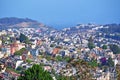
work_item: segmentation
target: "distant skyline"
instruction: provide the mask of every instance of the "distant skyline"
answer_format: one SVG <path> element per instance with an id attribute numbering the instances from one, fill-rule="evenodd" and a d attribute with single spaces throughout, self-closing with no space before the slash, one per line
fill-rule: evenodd
<path id="1" fill-rule="evenodd" d="M 0 0 L 0 18 L 9 17 L 27 18 L 33 19 L 43 23 L 47 25 L 49 25 L 55 28 L 57 28 L 70 27 L 79 23 L 84 23 L 82 24 L 89 23 L 103 24 L 112 23 L 120 23 L 120 0 Z"/>

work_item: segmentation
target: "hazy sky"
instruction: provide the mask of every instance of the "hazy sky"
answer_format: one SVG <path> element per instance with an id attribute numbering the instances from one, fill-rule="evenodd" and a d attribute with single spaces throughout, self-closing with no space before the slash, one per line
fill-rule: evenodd
<path id="1" fill-rule="evenodd" d="M 59 26 L 65 27 L 70 25 L 74 25 L 78 23 L 95 23 L 99 24 L 112 23 L 119 23 L 120 21 L 120 0 L 0 0 L 0 18 L 7 17 L 13 17 L 26 18 L 30 18 L 36 20 L 45 24 L 53 25 L 54 27 Z"/>

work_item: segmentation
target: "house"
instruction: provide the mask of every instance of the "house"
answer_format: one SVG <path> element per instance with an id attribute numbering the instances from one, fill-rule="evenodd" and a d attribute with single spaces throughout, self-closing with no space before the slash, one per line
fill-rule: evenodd
<path id="1" fill-rule="evenodd" d="M 11 70 L 7 70 L 5 71 L 9 74 L 8 75 L 15 78 L 15 80 L 17 80 L 17 78 L 21 75 Z M 5 78 L 5 80 L 6 80 L 6 79 Z"/>
<path id="2" fill-rule="evenodd" d="M 2 40 L 0 40 L 0 47 L 2 44 Z"/>
<path id="3" fill-rule="evenodd" d="M 17 67 L 20 66 L 23 62 L 23 60 L 17 60 L 15 65 L 15 69 L 19 68 Z"/>
<path id="4" fill-rule="evenodd" d="M 21 57 L 9 56 L 10 57 L 6 58 L 5 65 L 14 69 L 18 69 L 16 68 L 21 65 L 23 62 L 24 61 L 19 58 Z"/>
<path id="5" fill-rule="evenodd" d="M 108 51 L 105 51 L 107 55 L 108 55 L 112 58 L 115 58 L 115 56 L 111 50 L 106 50 Z"/>
<path id="6" fill-rule="evenodd" d="M 110 72 L 102 72 L 102 77 L 101 75 L 98 79 L 97 77 L 97 80 L 110 80 Z"/>
<path id="7" fill-rule="evenodd" d="M 10 44 L 11 55 L 13 55 L 17 50 L 18 52 L 18 45 L 15 41 L 14 43 Z"/>
<path id="8" fill-rule="evenodd" d="M 0 50 L 0 58 L 3 58 L 4 56 L 4 55 Z"/>
<path id="9" fill-rule="evenodd" d="M 4 30 L 3 29 L 0 33 L 0 37 L 2 35 L 6 35 L 8 33 Z"/>
<path id="10" fill-rule="evenodd" d="M 117 58 L 116 56 L 117 60 L 116 59 L 113 61 L 118 62 L 116 63 L 120 65 L 120 54 L 115 55 L 117 56 Z"/>
<path id="11" fill-rule="evenodd" d="M 23 49 L 21 48 L 25 48 L 25 43 L 18 43 L 18 50 Z"/>
<path id="12" fill-rule="evenodd" d="M 2 46 L 1 50 L 2 48 L 2 53 L 7 55 L 8 56 L 9 56 L 11 52 L 10 47 L 9 45 L 5 45 L 7 46 Z"/>
<path id="13" fill-rule="evenodd" d="M 49 66 L 44 66 L 44 70 L 51 72 L 52 68 Z"/>
<path id="14" fill-rule="evenodd" d="M 52 53 L 54 54 L 52 55 L 58 54 L 60 50 L 59 48 L 54 48 Z"/>
<path id="15" fill-rule="evenodd" d="M 25 61 L 27 60 L 25 59 L 31 58 L 29 59 L 33 58 L 32 54 L 29 52 L 31 51 L 27 51 L 27 50 L 23 52 L 22 56 L 22 60 Z"/>
<path id="16" fill-rule="evenodd" d="M 5 72 L 6 68 L 7 67 L 3 64 L 0 64 L 0 69 L 1 67 L 0 73 L 1 73 Z"/>

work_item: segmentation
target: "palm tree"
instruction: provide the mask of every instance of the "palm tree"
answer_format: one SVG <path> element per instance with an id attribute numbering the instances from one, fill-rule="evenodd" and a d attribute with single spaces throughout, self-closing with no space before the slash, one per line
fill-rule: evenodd
<path id="1" fill-rule="evenodd" d="M 116 65 L 117 76 L 117 80 L 120 80 L 120 65 Z"/>
<path id="2" fill-rule="evenodd" d="M 91 68 L 92 70 L 91 66 L 89 66 L 87 62 L 83 60 L 79 59 L 77 60 L 72 60 L 70 63 L 72 66 L 76 68 L 78 72 L 77 72 L 75 76 L 77 79 L 84 80 L 92 80 L 92 76 L 90 72 Z"/>

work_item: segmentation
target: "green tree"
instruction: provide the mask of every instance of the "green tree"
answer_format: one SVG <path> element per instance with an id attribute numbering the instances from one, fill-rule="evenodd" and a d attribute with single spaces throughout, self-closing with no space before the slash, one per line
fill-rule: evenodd
<path id="1" fill-rule="evenodd" d="M 61 56 L 56 56 L 56 60 L 58 61 L 62 61 L 63 60 Z"/>
<path id="2" fill-rule="evenodd" d="M 88 44 L 88 48 L 91 49 L 95 48 L 94 42 L 92 41 L 94 41 L 92 36 L 87 40 L 89 41 Z"/>
<path id="3" fill-rule="evenodd" d="M 19 50 L 14 53 L 14 55 L 22 55 L 23 53 L 26 49 L 27 48 L 23 48 Z"/>
<path id="4" fill-rule="evenodd" d="M 24 67 L 20 66 L 15 70 L 20 71 L 24 69 L 22 68 Z"/>
<path id="5" fill-rule="evenodd" d="M 51 44 L 50 47 L 55 47 L 56 45 L 55 44 Z"/>
<path id="6" fill-rule="evenodd" d="M 19 38 L 20 42 L 29 43 L 29 41 L 28 37 L 21 33 Z"/>
<path id="7" fill-rule="evenodd" d="M 20 80 L 53 80 L 53 79 L 49 73 L 43 69 L 40 65 L 35 64 L 30 68 L 29 68 L 21 74 L 21 76 L 17 79 Z"/>
<path id="8" fill-rule="evenodd" d="M 25 61 L 29 64 L 33 61 L 29 59 L 28 59 Z"/>
<path id="9" fill-rule="evenodd" d="M 109 67 L 114 67 L 114 62 L 110 56 L 107 61 Z"/>
<path id="10" fill-rule="evenodd" d="M 89 42 L 88 44 L 88 48 L 91 49 L 95 48 L 95 46 L 93 42 Z"/>
<path id="11" fill-rule="evenodd" d="M 98 67 L 98 65 L 97 60 L 94 60 L 93 58 L 93 60 L 89 62 L 89 65 L 92 67 Z"/>
<path id="12" fill-rule="evenodd" d="M 59 80 L 68 80 L 66 76 L 60 75 L 55 75 L 56 79 Z"/>
<path id="13" fill-rule="evenodd" d="M 107 45 L 103 45 L 102 48 L 103 49 L 107 49 Z"/>
<path id="14" fill-rule="evenodd" d="M 113 52 L 115 54 L 119 54 L 120 53 L 120 49 L 117 45 L 113 44 L 112 45 L 111 43 L 110 48 Z"/>

